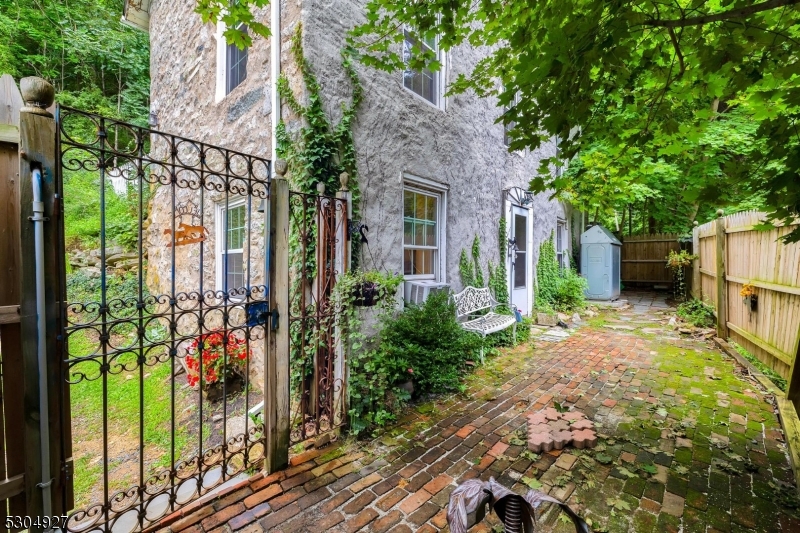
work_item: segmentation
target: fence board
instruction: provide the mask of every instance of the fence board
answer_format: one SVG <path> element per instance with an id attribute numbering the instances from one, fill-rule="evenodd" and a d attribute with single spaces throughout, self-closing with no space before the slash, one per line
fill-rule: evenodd
<path id="1" fill-rule="evenodd" d="M 766 215 L 756 210 L 724 216 L 725 234 L 726 271 L 724 277 L 727 319 L 725 324 L 729 329 L 730 338 L 743 346 L 765 364 L 790 381 L 800 342 L 800 243 L 786 244 L 779 240 L 797 225 L 781 226 L 765 231 L 756 231 L 752 227 L 763 222 Z M 715 220 L 695 228 L 694 237 L 699 243 L 697 251 L 701 285 L 698 297 L 715 306 L 717 301 L 717 285 Z M 758 299 L 757 310 L 751 311 L 739 293 L 745 283 L 755 286 Z"/>
<path id="2" fill-rule="evenodd" d="M 667 233 L 665 234 L 653 234 L 624 236 L 621 257 L 621 279 L 623 283 L 634 284 L 659 284 L 672 285 L 672 271 L 666 267 L 666 259 L 671 250 L 678 251 L 682 248 L 678 241 L 679 235 L 675 233 Z"/>

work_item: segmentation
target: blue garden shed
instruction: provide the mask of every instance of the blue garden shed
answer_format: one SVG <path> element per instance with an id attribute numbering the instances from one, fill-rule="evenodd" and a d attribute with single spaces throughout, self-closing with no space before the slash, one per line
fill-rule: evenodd
<path id="1" fill-rule="evenodd" d="M 621 250 L 622 243 L 607 229 L 599 225 L 595 225 L 585 231 L 581 236 L 581 272 L 588 282 L 588 287 L 585 292 L 587 298 L 594 300 L 613 300 L 618 298 L 620 294 Z"/>

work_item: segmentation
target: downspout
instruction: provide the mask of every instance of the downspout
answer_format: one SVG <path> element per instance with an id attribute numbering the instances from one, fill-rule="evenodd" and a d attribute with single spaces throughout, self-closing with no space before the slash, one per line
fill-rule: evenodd
<path id="1" fill-rule="evenodd" d="M 281 69 L 280 61 L 281 57 L 281 13 L 279 0 L 274 0 L 270 2 L 271 8 L 271 22 L 270 26 L 271 32 L 270 60 L 271 72 L 271 145 L 272 175 L 275 176 L 275 162 L 278 158 L 277 153 L 277 135 L 278 127 L 281 117 L 281 103 L 278 91 L 278 85 Z"/>
<path id="2" fill-rule="evenodd" d="M 30 219 L 34 224 L 35 271 L 36 287 L 37 332 L 37 359 L 39 371 L 39 404 L 40 418 L 42 477 L 41 483 L 36 485 L 42 489 L 43 512 L 45 516 L 52 516 L 51 493 L 50 487 L 53 480 L 50 475 L 50 461 L 49 446 L 50 442 L 47 379 L 46 350 L 45 300 L 44 277 L 44 244 L 43 225 L 46 219 L 44 215 L 44 204 L 42 200 L 42 176 L 41 169 L 35 167 L 32 171 L 33 215 Z"/>

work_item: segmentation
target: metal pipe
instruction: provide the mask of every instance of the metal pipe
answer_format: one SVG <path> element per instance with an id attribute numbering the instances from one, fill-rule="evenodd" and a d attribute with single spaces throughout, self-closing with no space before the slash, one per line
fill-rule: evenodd
<path id="1" fill-rule="evenodd" d="M 50 458 L 49 447 L 50 443 L 46 353 L 45 295 L 44 278 L 44 223 L 46 219 L 44 215 L 44 203 L 42 199 L 42 179 L 41 168 L 32 168 L 33 215 L 30 219 L 34 224 L 35 271 L 36 285 L 37 338 L 37 357 L 39 372 L 39 407 L 41 440 L 42 482 L 36 486 L 42 488 L 43 510 L 44 516 L 51 516 L 52 512 L 50 487 L 53 480 L 50 476 Z"/>
<path id="2" fill-rule="evenodd" d="M 270 26 L 271 34 L 270 56 L 271 76 L 271 155 L 273 175 L 275 168 L 275 162 L 278 158 L 277 151 L 277 132 L 279 123 L 281 119 L 281 101 L 278 92 L 278 85 L 281 69 L 281 14 L 280 1 L 275 0 L 271 2 L 271 22 Z"/>

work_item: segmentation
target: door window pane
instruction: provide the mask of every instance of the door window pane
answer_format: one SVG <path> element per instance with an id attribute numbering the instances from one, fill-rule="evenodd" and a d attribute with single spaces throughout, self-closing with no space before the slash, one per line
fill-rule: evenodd
<path id="1" fill-rule="evenodd" d="M 527 287 L 527 217 L 519 214 L 514 214 L 514 237 L 516 241 L 517 250 L 514 268 L 514 289 Z"/>

